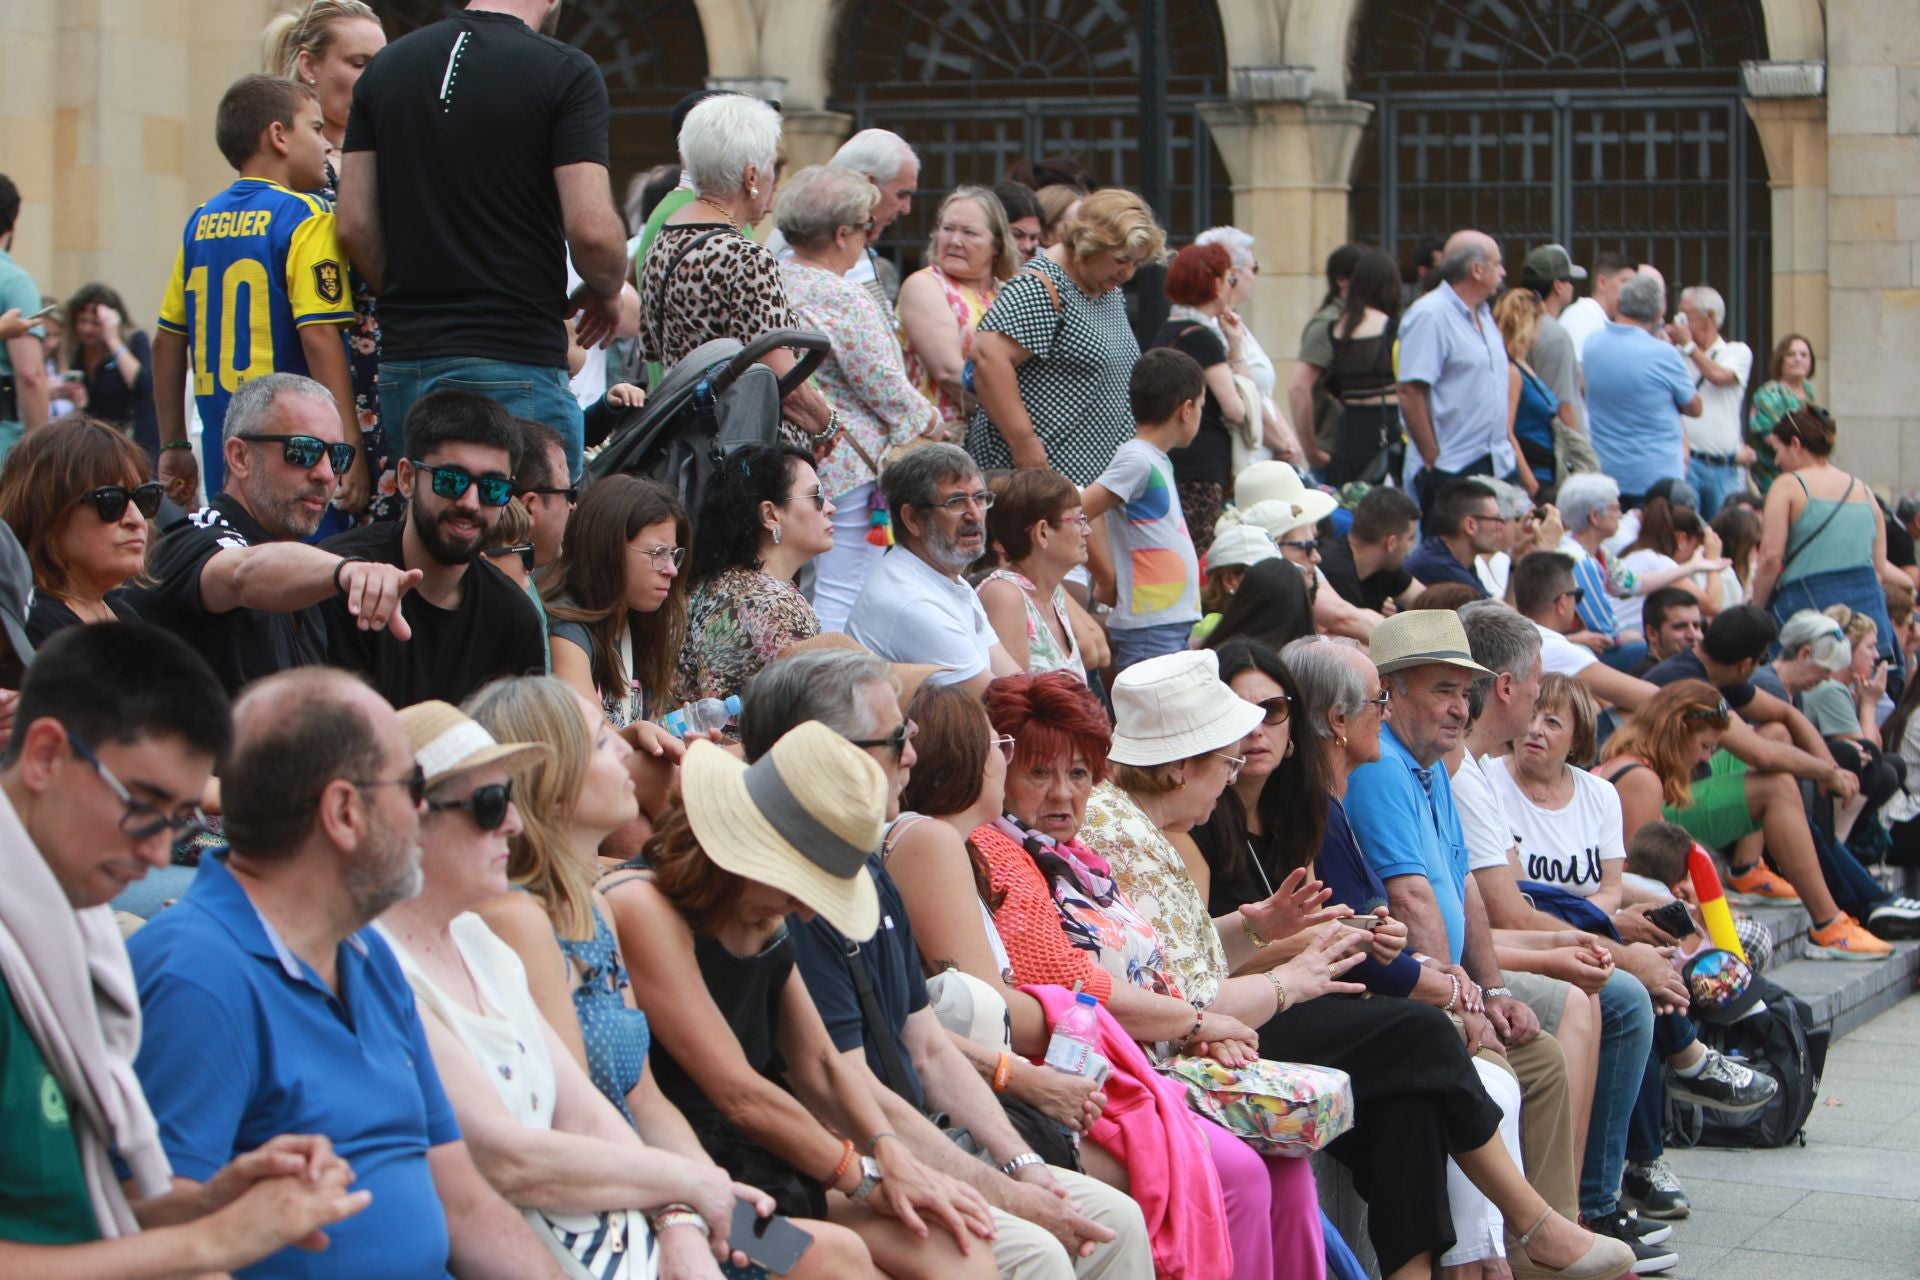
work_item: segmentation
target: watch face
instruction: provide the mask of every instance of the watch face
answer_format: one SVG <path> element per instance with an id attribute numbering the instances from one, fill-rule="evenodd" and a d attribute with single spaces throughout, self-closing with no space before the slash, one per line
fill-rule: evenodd
<path id="1" fill-rule="evenodd" d="M 863 1178 L 877 1182 L 882 1179 L 884 1175 L 883 1169 L 879 1162 L 873 1156 L 862 1156 L 860 1161 Z"/>

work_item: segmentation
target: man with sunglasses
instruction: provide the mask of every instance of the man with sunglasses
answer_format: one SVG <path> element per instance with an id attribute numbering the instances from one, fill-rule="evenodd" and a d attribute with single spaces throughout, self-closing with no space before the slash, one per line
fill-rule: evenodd
<path id="1" fill-rule="evenodd" d="M 514 496 L 526 509 L 530 532 L 529 540 L 534 547 L 532 569 L 540 569 L 559 557 L 565 532 L 580 495 L 568 478 L 564 443 L 558 432 L 545 424 L 518 418 L 514 423 L 521 437 L 521 456 L 514 475 Z"/>
<path id="2" fill-rule="evenodd" d="M 147 1033 L 136 1063 L 179 1185 L 194 1186 L 266 1134 L 291 1131 L 324 1134 L 373 1202 L 359 1217 L 332 1229 L 324 1255 L 281 1251 L 248 1276 L 351 1276 L 364 1280 L 464 1277 L 556 1277 L 559 1273 L 522 1216 L 485 1183 L 464 1143 L 441 1085 L 412 993 L 390 946 L 368 925 L 388 907 L 419 892 L 422 882 L 417 841 L 426 780 L 398 714 L 375 692 L 343 671 L 320 669 L 282 673 L 253 685 L 234 709 L 234 741 L 221 780 L 228 853 L 206 857 L 185 896 L 134 935 L 130 948 Z"/>
<path id="3" fill-rule="evenodd" d="M 150 584 L 132 593 L 137 615 L 180 634 L 207 660 L 231 695 L 252 680 L 284 669 L 327 662 L 327 632 L 320 602 L 339 597 L 362 629 L 388 631 L 401 640 L 410 634 L 399 601 L 420 575 L 396 566 L 349 559 L 304 542 L 315 533 L 356 448 L 344 442 L 337 403 L 325 386 L 300 374 L 277 373 L 243 382 L 228 401 L 223 428 L 224 488 L 209 504 L 166 530 L 152 552 Z"/>
<path id="4" fill-rule="evenodd" d="M 368 1204 L 366 1190 L 346 1191 L 353 1174 L 322 1139 L 275 1128 L 251 1135 L 186 1179 L 176 1179 L 131 1068 L 142 1031 L 127 954 L 106 904 L 121 888 L 167 862 L 174 839 L 203 821 L 196 802 L 232 732 L 227 700 L 210 670 L 183 642 L 153 627 L 107 623 L 70 629 L 44 645 L 25 679 L 19 703 L 20 725 L 0 765 L 0 1024 L 0 1274 L 50 1279 L 111 1274 L 133 1280 L 240 1268 L 356 1214 Z M 128 1178 L 124 1186 L 112 1164 L 117 1154 Z"/>
<path id="5" fill-rule="evenodd" d="M 455 704 L 495 677 L 546 672 L 546 642 L 539 612 L 523 590 L 483 556 L 504 507 L 512 500 L 521 440 L 510 412 L 490 397 L 467 390 L 441 389 L 417 399 L 406 421 L 407 455 L 396 464 L 396 482 L 409 503 L 405 520 L 365 525 L 329 538 L 323 548 L 350 559 L 363 559 L 413 574 L 417 581 L 406 602 L 410 635 L 404 638 L 364 628 L 342 600 L 325 604 L 330 659 L 336 664 L 362 672 L 396 708 L 435 698 Z"/>

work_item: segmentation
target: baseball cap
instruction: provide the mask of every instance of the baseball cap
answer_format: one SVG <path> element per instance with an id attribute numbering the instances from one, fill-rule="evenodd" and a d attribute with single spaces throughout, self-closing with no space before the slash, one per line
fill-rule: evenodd
<path id="1" fill-rule="evenodd" d="M 1534 249 L 1526 255 L 1522 269 L 1522 282 L 1530 286 L 1536 284 L 1550 284 L 1559 280 L 1585 280 L 1588 274 L 1586 269 L 1573 263 L 1567 250 L 1558 244 L 1547 244 Z"/>

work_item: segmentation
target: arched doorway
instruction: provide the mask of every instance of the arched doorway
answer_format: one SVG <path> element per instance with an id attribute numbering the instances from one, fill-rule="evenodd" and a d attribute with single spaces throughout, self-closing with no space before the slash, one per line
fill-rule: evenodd
<path id="1" fill-rule="evenodd" d="M 1706 281 L 1720 289 L 1729 304 L 1728 332 L 1764 351 L 1769 323 L 1771 206 L 1763 156 L 1741 101 L 1740 62 L 1767 56 L 1763 20 L 1757 0 L 1375 0 L 1359 24 L 1350 78 L 1353 95 L 1377 107 L 1358 157 L 1351 204 L 1354 238 L 1381 244 L 1405 262 L 1418 238 L 1472 225 L 1500 238 L 1512 272 L 1531 245 L 1558 240 L 1581 262 L 1604 250 L 1618 250 L 1662 268 L 1673 288 Z"/>
<path id="2" fill-rule="evenodd" d="M 668 110 L 681 96 L 703 87 L 708 64 L 704 34 L 694 0 L 571 0 L 562 7 L 557 37 L 583 50 L 599 65 L 606 80 L 611 101 L 610 172 L 616 193 L 624 190 L 630 177 L 655 165 L 675 161 L 676 141 L 668 133 Z M 370 0 L 391 40 L 465 8 L 463 0 Z"/>
<path id="3" fill-rule="evenodd" d="M 908 138 L 922 158 L 921 186 L 933 199 L 916 202 L 912 215 L 895 223 L 888 241 L 908 271 L 918 265 L 938 195 L 961 183 L 992 183 L 1021 158 L 1063 152 L 1080 156 L 1103 183 L 1139 186 L 1140 53 L 1136 5 L 1104 0 L 857 0 L 841 12 L 830 107 L 853 115 L 856 128 L 886 127 Z M 1172 137 L 1170 228 L 1181 241 L 1231 215 L 1228 175 L 1195 106 L 1227 95 L 1226 49 L 1215 4 L 1210 2 L 1168 5 L 1168 78 L 1165 105 Z"/>

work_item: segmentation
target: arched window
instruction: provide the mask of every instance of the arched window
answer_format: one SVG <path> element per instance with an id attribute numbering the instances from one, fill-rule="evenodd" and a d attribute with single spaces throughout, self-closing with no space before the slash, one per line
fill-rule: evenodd
<path id="1" fill-rule="evenodd" d="M 1711 282 L 1727 296 L 1729 333 L 1763 350 L 1768 326 L 1770 201 L 1762 152 L 1741 102 L 1739 62 L 1766 57 L 1763 25 L 1756 0 L 1376 0 L 1359 24 L 1350 78 L 1354 95 L 1377 107 L 1358 157 L 1351 205 L 1354 238 L 1383 245 L 1406 262 L 1417 239 L 1472 225 L 1497 236 L 1515 279 L 1527 248 L 1553 240 L 1568 246 L 1577 263 L 1612 249 L 1660 267 L 1675 294 L 1686 284 Z"/>

